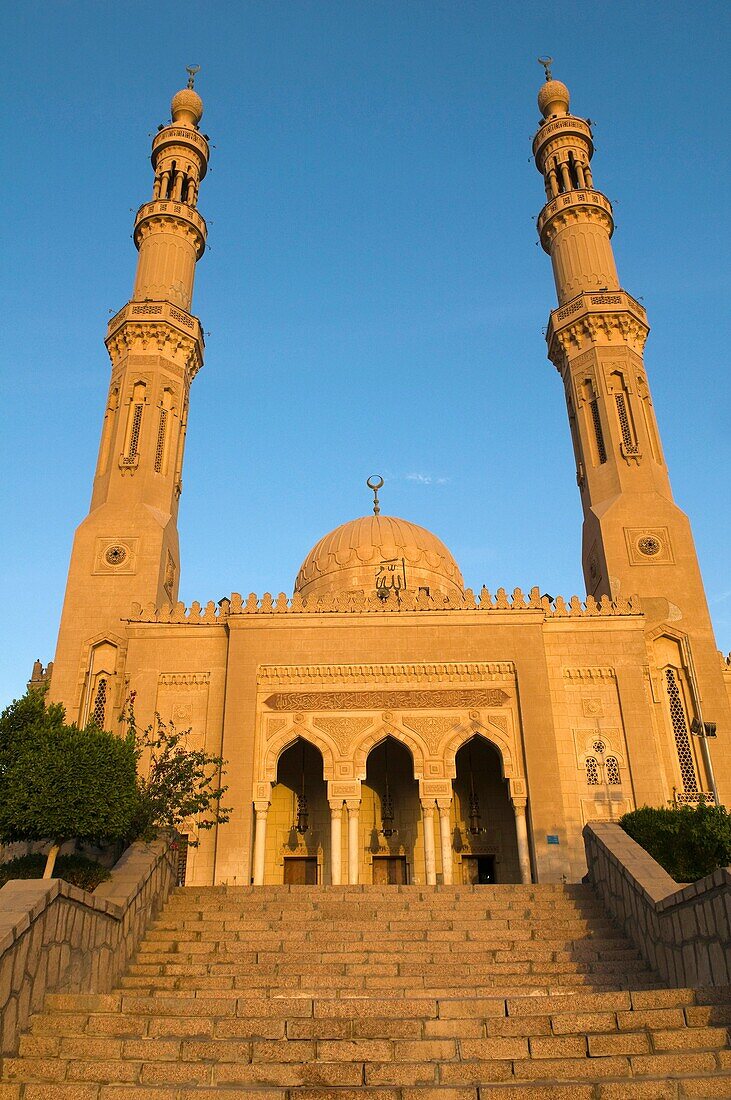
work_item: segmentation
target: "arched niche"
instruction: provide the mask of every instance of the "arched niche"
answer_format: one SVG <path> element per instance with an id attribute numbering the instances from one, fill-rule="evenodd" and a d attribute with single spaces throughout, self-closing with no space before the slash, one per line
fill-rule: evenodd
<path id="1" fill-rule="evenodd" d="M 277 734 L 266 746 L 263 774 L 261 778 L 272 783 L 276 781 L 278 761 L 280 757 L 299 737 L 318 749 L 322 757 L 323 763 L 323 775 L 325 780 L 330 780 L 334 778 L 334 760 L 336 753 L 335 748 L 326 736 L 317 731 L 294 723 Z"/>
<path id="2" fill-rule="evenodd" d="M 353 756 L 355 777 L 365 781 L 367 766 L 367 759 L 372 750 L 389 737 L 403 745 L 410 753 L 413 764 L 413 775 L 416 780 L 422 779 L 424 775 L 426 748 L 418 737 L 405 730 L 398 724 L 394 722 L 387 725 L 381 725 L 377 729 L 367 733 L 353 751 Z"/>
<path id="3" fill-rule="evenodd" d="M 515 766 L 514 757 L 511 741 L 503 730 L 488 721 L 475 722 L 461 726 L 455 733 L 447 744 L 444 750 L 445 775 L 452 779 L 456 778 L 456 756 L 461 747 L 476 736 L 480 736 L 495 748 L 498 754 L 503 778 L 510 779 L 516 777 L 519 773 Z"/>

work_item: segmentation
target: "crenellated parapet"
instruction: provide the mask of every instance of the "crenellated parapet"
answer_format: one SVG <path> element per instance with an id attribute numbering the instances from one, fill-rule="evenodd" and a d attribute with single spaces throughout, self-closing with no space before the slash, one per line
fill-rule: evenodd
<path id="1" fill-rule="evenodd" d="M 282 592 L 276 597 L 266 592 L 261 598 L 252 592 L 246 599 L 237 592 L 217 603 L 210 601 L 204 606 L 196 601 L 188 609 L 183 603 L 145 606 L 135 603 L 126 621 L 210 626 L 219 625 L 233 618 L 251 615 L 400 613 L 443 612 L 540 612 L 541 616 L 548 619 L 624 616 L 639 616 L 643 614 L 636 597 L 612 601 L 606 595 L 599 602 L 589 595 L 584 602 L 576 594 L 567 601 L 562 595 L 551 599 L 534 586 L 527 595 L 519 588 L 515 588 L 510 596 L 502 586 L 494 595 L 484 586 L 478 594 L 468 587 L 462 597 L 435 598 L 425 593 L 390 592 L 386 598 L 360 593 L 333 594 L 309 599 L 296 593 L 290 599 Z"/>

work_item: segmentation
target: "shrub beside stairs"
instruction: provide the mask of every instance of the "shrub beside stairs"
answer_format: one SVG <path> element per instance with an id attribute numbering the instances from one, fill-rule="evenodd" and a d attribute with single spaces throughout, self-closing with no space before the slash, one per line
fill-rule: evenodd
<path id="1" fill-rule="evenodd" d="M 603 909 L 588 885 L 500 885 L 490 886 L 183 888 L 174 891 L 160 918 L 154 921 L 118 988 L 110 994 L 50 994 L 21 1040 L 18 1055 L 3 1059 L 0 1100 L 322 1100 L 486 1100 L 676 1100 L 688 1097 L 731 1097 L 731 1059 L 727 1028 L 731 1023 L 731 990 L 666 989 Z"/>

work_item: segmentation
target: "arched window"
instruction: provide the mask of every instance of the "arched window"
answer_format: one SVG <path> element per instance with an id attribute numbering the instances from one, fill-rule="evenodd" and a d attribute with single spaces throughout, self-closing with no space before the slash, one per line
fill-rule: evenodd
<path id="1" fill-rule="evenodd" d="M 599 771 L 596 757 L 590 756 L 585 759 L 586 778 L 587 784 L 590 786 L 599 785 Z"/>
<path id="2" fill-rule="evenodd" d="M 671 722 L 676 746 L 682 783 L 685 792 L 698 792 L 698 786 L 686 716 L 677 676 L 675 670 L 668 667 L 665 671 L 666 684 Z"/>
<path id="3" fill-rule="evenodd" d="M 621 785 L 621 779 L 619 765 L 617 758 L 611 755 L 606 758 L 605 762 L 606 780 L 609 785 Z"/>
<path id="4" fill-rule="evenodd" d="M 97 682 L 96 689 L 90 717 L 100 729 L 104 728 L 106 713 L 108 679 L 104 676 L 100 676 Z"/>

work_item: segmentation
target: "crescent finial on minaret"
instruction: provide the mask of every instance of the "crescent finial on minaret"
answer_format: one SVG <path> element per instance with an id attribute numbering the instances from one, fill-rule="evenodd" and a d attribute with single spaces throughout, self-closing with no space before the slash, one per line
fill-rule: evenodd
<path id="1" fill-rule="evenodd" d="M 553 62 L 553 58 L 549 56 L 544 58 L 539 57 L 537 60 L 544 68 L 545 74 L 545 78 L 547 82 L 552 80 L 552 74 L 551 67 Z"/>

